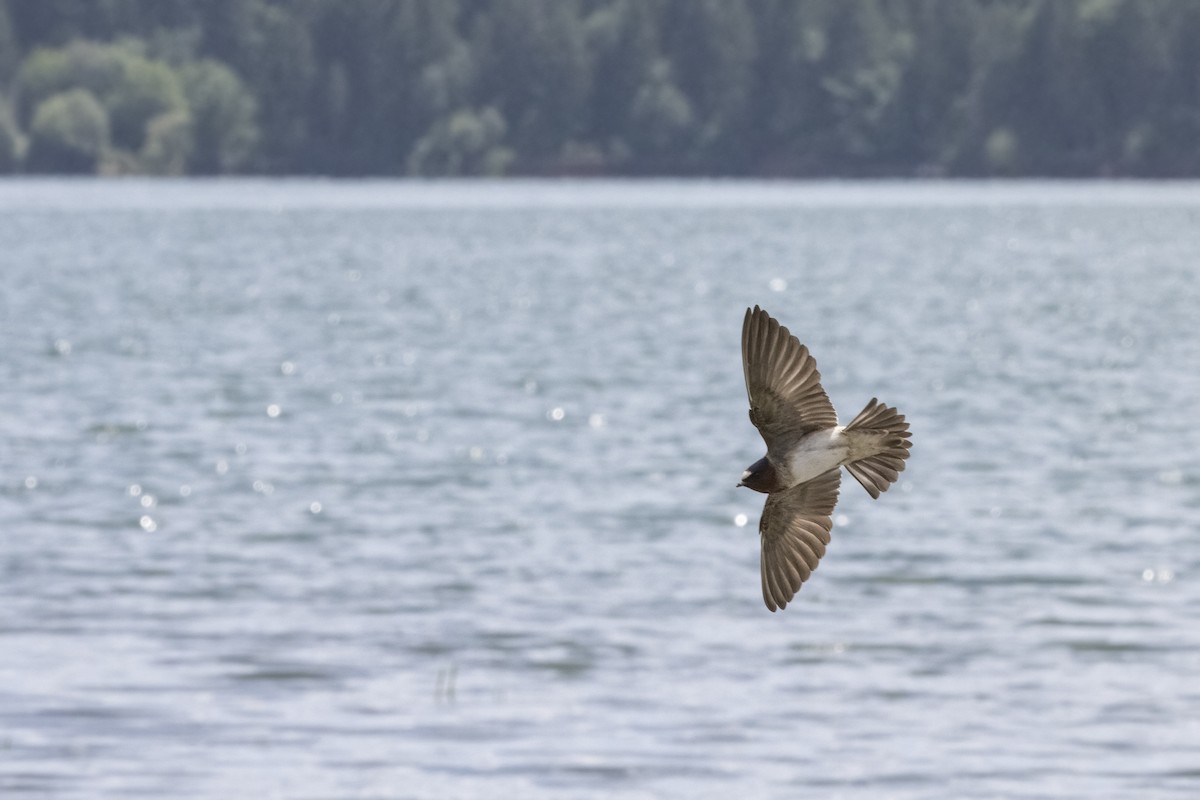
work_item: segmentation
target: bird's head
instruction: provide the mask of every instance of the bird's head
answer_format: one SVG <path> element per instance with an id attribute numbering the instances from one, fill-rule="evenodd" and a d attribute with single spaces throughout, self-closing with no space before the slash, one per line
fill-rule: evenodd
<path id="1" fill-rule="evenodd" d="M 744 486 L 758 492 L 767 493 L 776 488 L 777 478 L 776 472 L 773 466 L 766 457 L 749 466 L 742 476 L 738 486 Z"/>

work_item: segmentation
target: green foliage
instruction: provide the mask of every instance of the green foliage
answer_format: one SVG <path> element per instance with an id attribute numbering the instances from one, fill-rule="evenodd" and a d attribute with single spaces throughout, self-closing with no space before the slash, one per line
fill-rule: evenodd
<path id="1" fill-rule="evenodd" d="M 6 87 L 11 80 L 18 65 L 19 50 L 6 4 L 0 0 L 0 87 Z"/>
<path id="2" fill-rule="evenodd" d="M 481 89 L 485 98 L 499 108 L 512 127 L 512 138 L 518 155 L 537 169 L 541 169 L 540 162 L 557 157 L 565 144 L 581 128 L 589 81 L 587 55 L 578 6 L 569 0 L 497 0 L 489 6 L 490 13 L 477 41 L 483 64 Z"/>
<path id="3" fill-rule="evenodd" d="M 193 146 L 191 119 L 185 111 L 171 111 L 159 115 L 148 123 L 145 140 L 140 156 L 140 163 L 145 170 L 153 174 L 164 175 L 184 175 Z"/>
<path id="4" fill-rule="evenodd" d="M 109 121 L 105 110 L 90 91 L 77 88 L 49 97 L 37 106 L 30 130 L 31 139 L 27 163 L 32 171 L 79 173 L 94 172 L 109 143 Z"/>
<path id="5" fill-rule="evenodd" d="M 600 142 L 626 135 L 631 129 L 630 115 L 637 95 L 650 78 L 652 68 L 659 62 L 658 23 L 652 5 L 640 0 L 618 0 L 610 4 L 597 8 L 584 22 L 585 37 L 594 75 L 590 104 L 594 134 Z"/>
<path id="6" fill-rule="evenodd" d="M 136 151 L 141 148 L 146 138 L 150 122 L 163 115 L 186 113 L 186 104 L 178 78 L 172 69 L 162 62 L 152 62 L 137 56 L 129 55 L 123 58 L 121 76 L 104 98 L 112 125 L 112 134 L 115 145 L 131 151 Z"/>
<path id="7" fill-rule="evenodd" d="M 12 97 L 12 121 L 0 127 L 0 164 L 11 165 L 45 101 L 76 89 L 90 93 L 111 121 L 111 140 L 91 164 L 107 171 L 218 173 L 238 171 L 362 174 L 634 173 L 791 175 L 1200 175 L 1200 4 L 1192 0 L 535 0 L 310 0 L 226 0 L 198 3 L 187 0 L 0 0 L 0 96 Z M 47 145 L 44 140 L 27 158 L 47 169 Z"/>
<path id="8" fill-rule="evenodd" d="M 135 152 L 142 146 L 149 121 L 161 114 L 185 110 L 186 106 L 176 74 L 165 63 L 147 60 L 134 45 L 105 45 L 77 40 L 64 48 L 36 50 L 22 65 L 17 80 L 20 114 L 25 120 L 41 102 L 52 95 L 77 88 L 86 90 L 102 103 L 111 123 L 112 140 L 116 146 Z"/>
<path id="9" fill-rule="evenodd" d="M 192 173 L 213 174 L 234 172 L 245 166 L 250 160 L 258 143 L 260 134 L 256 121 L 257 105 L 251 94 L 233 71 L 219 62 L 207 59 L 185 66 L 181 72 L 184 93 L 190 113 L 191 137 L 194 146 L 188 165 Z"/>
<path id="10" fill-rule="evenodd" d="M 66 47 L 52 49 L 38 48 L 23 62 L 16 79 L 18 120 L 24 125 L 29 123 L 36 108 L 49 97 L 76 88 L 86 90 L 95 98 L 106 98 L 121 79 L 125 52 L 116 48 L 76 40 Z"/>
<path id="11" fill-rule="evenodd" d="M 507 127 L 499 111 L 491 106 L 478 112 L 467 109 L 458 110 L 449 117 L 438 122 L 417 144 L 410 159 L 409 170 L 414 175 L 439 175 L 450 176 L 477 175 L 498 176 L 506 172 L 513 158 L 513 152 L 502 145 Z"/>
<path id="12" fill-rule="evenodd" d="M 692 158 L 721 165 L 720 172 L 745 170 L 747 153 L 745 145 L 752 132 L 749 115 L 749 105 L 753 92 L 754 69 L 758 51 L 753 18 L 746 0 L 678 0 L 668 7 L 662 28 L 669 32 L 665 42 L 675 80 L 688 101 L 697 127 Z M 675 103 L 677 112 L 682 112 L 683 105 Z"/>
<path id="13" fill-rule="evenodd" d="M 7 105 L 0 100 L 0 175 L 15 171 L 19 160 L 20 136 Z"/>
<path id="14" fill-rule="evenodd" d="M 650 163 L 674 172 L 679 169 L 694 133 L 694 114 L 687 96 L 672 82 L 670 66 L 666 61 L 661 60 L 652 67 L 646 83 L 637 91 L 630 112 L 631 129 L 629 141 Z"/>
<path id="15" fill-rule="evenodd" d="M 984 145 L 984 159 L 989 172 L 995 174 L 1014 174 L 1018 172 L 1020 164 L 1019 159 L 1020 154 L 1017 136 L 1009 128 L 998 128 L 989 134 Z"/>

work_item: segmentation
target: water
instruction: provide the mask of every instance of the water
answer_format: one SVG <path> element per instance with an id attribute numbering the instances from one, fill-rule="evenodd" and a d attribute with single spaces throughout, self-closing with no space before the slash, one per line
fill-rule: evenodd
<path id="1" fill-rule="evenodd" d="M 1200 185 L 473 184 L 0 182 L 0 794 L 4 797 L 587 798 L 726 797 L 1194 797 L 1200 789 L 1200 428 L 1195 423 L 1200 384 Z M 791 607 L 772 616 L 759 598 L 757 523 L 761 497 L 733 485 L 763 448 L 746 415 L 738 335 L 746 305 L 767 307 L 813 349 L 843 420 L 875 394 L 909 414 L 916 447 L 901 482 L 877 502 L 845 478 L 829 555 Z"/>

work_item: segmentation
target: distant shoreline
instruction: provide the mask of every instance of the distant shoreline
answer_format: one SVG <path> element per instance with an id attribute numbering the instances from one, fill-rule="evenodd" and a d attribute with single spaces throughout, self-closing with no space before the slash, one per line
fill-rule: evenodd
<path id="1" fill-rule="evenodd" d="M 0 0 L 0 174 L 225 175 L 376 177 L 671 178 L 737 177 L 760 180 L 1025 178 L 1146 179 L 1200 178 L 1200 3 L 1182 1 L 984 0 L 801 0 L 777 3 L 725 0 L 718 3 L 536 0 L 276 3 L 264 0 L 206 3 L 37 3 Z"/>

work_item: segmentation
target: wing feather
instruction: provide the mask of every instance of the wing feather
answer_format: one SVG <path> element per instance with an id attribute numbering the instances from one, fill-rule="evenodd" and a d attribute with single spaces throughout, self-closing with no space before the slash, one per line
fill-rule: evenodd
<path id="1" fill-rule="evenodd" d="M 745 380 L 750 407 L 750 419 L 759 430 L 771 452 L 774 445 L 791 442 L 812 431 L 837 426 L 837 418 L 835 410 L 821 385 L 821 377 L 814 359 L 809 352 L 789 331 L 759 307 L 747 310 L 743 325 L 742 350 Z"/>
<path id="2" fill-rule="evenodd" d="M 833 510 L 836 504 L 840 485 L 840 469 L 833 469 L 812 480 L 784 491 L 768 495 L 760 522 L 762 590 L 765 603 L 771 611 L 785 608 L 816 568 L 830 541 Z"/>

